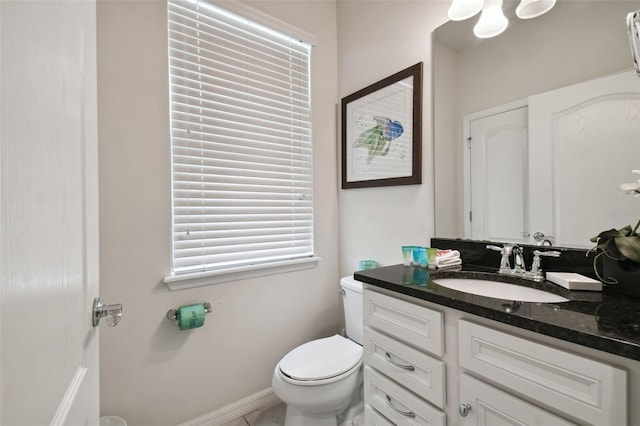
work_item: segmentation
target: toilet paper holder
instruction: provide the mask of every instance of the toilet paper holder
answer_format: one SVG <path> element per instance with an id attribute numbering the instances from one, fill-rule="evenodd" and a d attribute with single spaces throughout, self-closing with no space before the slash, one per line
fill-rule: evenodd
<path id="1" fill-rule="evenodd" d="M 166 317 L 169 319 L 175 321 L 178 319 L 177 316 L 177 309 L 171 309 L 167 312 Z M 207 314 L 212 312 L 212 308 L 211 303 L 207 302 L 202 303 L 204 309 Z"/>

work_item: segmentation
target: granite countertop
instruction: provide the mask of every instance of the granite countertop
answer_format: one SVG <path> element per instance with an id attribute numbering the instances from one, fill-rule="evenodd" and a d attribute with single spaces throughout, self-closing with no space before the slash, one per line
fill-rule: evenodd
<path id="1" fill-rule="evenodd" d="M 513 326 L 635 360 L 640 360 L 640 299 L 622 295 L 587 291 L 570 291 L 549 282 L 539 283 L 526 279 L 492 273 L 482 268 L 465 266 L 465 270 L 453 271 L 429 270 L 412 266 L 394 265 L 354 273 L 354 278 L 368 284 L 407 295 Z M 434 278 L 455 278 L 488 279 L 522 285 L 548 291 L 568 298 L 569 302 L 551 303 L 518 302 L 475 295 L 450 289 L 433 283 Z"/>

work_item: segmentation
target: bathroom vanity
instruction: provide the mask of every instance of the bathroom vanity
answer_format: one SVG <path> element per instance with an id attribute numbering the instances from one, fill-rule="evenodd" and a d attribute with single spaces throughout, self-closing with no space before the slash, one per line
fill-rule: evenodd
<path id="1" fill-rule="evenodd" d="M 433 425 L 519 424 L 538 425 L 561 424 L 640 425 L 640 299 L 608 293 L 569 291 L 550 283 L 521 280 L 518 284 L 564 296 L 568 301 L 560 303 L 521 302 L 481 296 L 454 290 L 435 284 L 439 278 L 462 278 L 514 280 L 494 273 L 474 271 L 433 271 L 411 266 L 394 265 L 355 273 L 354 278 L 365 283 L 363 312 L 365 329 L 364 336 L 365 414 L 367 425 Z"/>

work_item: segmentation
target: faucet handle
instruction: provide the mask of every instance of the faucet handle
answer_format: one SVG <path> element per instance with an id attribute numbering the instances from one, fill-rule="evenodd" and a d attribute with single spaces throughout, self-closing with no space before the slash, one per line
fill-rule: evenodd
<path id="1" fill-rule="evenodd" d="M 498 251 L 502 254 L 500 265 L 498 272 L 501 273 L 510 273 L 510 263 L 509 259 L 511 252 L 515 245 L 509 244 L 505 244 L 505 246 L 501 247 L 493 245 L 487 245 L 486 248 L 494 251 Z"/>
<path id="2" fill-rule="evenodd" d="M 534 250 L 534 256 L 553 257 L 559 257 L 561 256 L 561 252 L 559 251 L 544 251 Z"/>
<path id="3" fill-rule="evenodd" d="M 502 247 L 494 245 L 487 245 L 486 248 L 494 251 L 498 251 L 502 253 L 501 254 L 505 255 L 510 255 L 514 247 L 517 247 L 513 244 L 506 244 Z"/>
<path id="4" fill-rule="evenodd" d="M 534 256 L 531 269 L 531 274 L 536 281 L 540 281 L 544 280 L 544 276 L 543 272 L 541 268 L 541 257 L 560 257 L 561 252 L 557 251 L 544 251 L 534 250 Z"/>

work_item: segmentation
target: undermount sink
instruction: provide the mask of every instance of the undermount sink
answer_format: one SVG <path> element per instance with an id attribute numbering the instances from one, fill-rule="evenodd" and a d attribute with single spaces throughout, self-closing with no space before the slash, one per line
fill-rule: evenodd
<path id="1" fill-rule="evenodd" d="M 447 288 L 467 293 L 493 298 L 508 300 L 527 302 L 554 303 L 566 302 L 570 300 L 561 296 L 544 291 L 528 287 L 518 285 L 495 281 L 466 278 L 442 278 L 433 280 L 434 283 Z"/>

